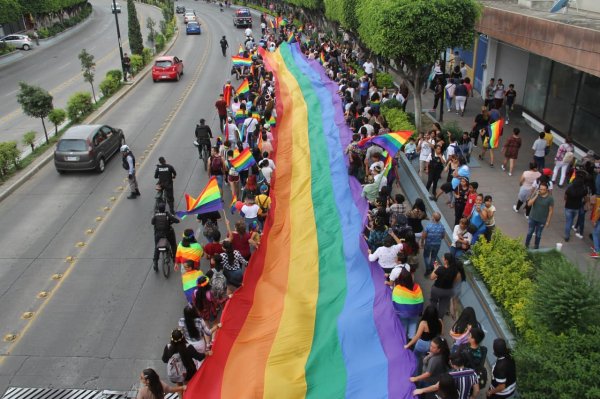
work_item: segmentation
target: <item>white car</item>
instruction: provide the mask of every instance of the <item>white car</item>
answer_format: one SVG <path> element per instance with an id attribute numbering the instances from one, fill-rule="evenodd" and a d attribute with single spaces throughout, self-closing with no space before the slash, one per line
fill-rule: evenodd
<path id="1" fill-rule="evenodd" d="M 195 12 L 191 11 L 186 11 L 186 13 L 184 15 L 184 23 L 186 24 L 191 21 L 197 21 Z"/>
<path id="2" fill-rule="evenodd" d="M 13 46 L 18 49 L 29 50 L 33 47 L 31 39 L 27 35 L 15 34 L 11 34 L 0 39 L 0 41 Z"/>

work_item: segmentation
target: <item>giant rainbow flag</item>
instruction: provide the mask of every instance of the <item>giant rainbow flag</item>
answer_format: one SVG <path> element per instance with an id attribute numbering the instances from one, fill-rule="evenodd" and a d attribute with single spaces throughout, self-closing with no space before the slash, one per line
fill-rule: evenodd
<path id="1" fill-rule="evenodd" d="M 260 50 L 267 67 L 276 76 L 277 110 L 278 119 L 274 143 L 277 168 L 271 187 L 272 206 L 259 249 L 255 252 L 245 273 L 243 286 L 235 293 L 223 312 L 213 351 L 187 386 L 184 399 L 203 398 L 412 398 L 413 384 L 409 382 L 415 363 L 412 353 L 404 349 L 405 332 L 393 309 L 390 289 L 384 283 L 385 279 L 381 267 L 368 261 L 366 244 L 361 235 L 368 207 L 361 195 L 361 185 L 347 173 L 344 149 L 351 140 L 351 132 L 345 125 L 336 85 L 329 81 L 318 61 L 309 61 L 301 54 L 298 44 L 283 43 L 275 53 Z"/>

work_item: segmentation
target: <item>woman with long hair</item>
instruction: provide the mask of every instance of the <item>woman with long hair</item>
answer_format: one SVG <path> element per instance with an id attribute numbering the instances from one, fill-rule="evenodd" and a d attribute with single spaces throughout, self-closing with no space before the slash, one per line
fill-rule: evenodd
<path id="1" fill-rule="evenodd" d="M 395 235 L 393 231 L 389 229 L 388 234 L 383 240 L 383 245 L 378 248 L 374 251 L 369 250 L 368 260 L 372 262 L 377 261 L 384 272 L 389 274 L 396 265 L 397 261 L 398 253 L 402 251 L 403 244 L 401 243 L 399 238 Z"/>
<path id="2" fill-rule="evenodd" d="M 161 380 L 155 370 L 151 368 L 147 368 L 142 371 L 140 378 L 141 385 L 137 394 L 136 399 L 163 399 L 166 393 L 178 393 L 181 398 L 186 386 L 184 385 L 175 387 L 171 387 Z"/>
<path id="3" fill-rule="evenodd" d="M 443 324 L 436 307 L 432 305 L 428 305 L 423 312 L 417 328 L 417 331 L 411 339 L 404 347 L 406 350 L 414 345 L 414 349 L 413 351 L 418 360 L 419 364 L 417 370 L 420 370 L 421 363 L 423 358 L 428 351 L 430 346 L 431 340 L 442 333 L 443 328 Z"/>
<path id="4" fill-rule="evenodd" d="M 424 298 L 421 288 L 418 283 L 414 282 L 412 274 L 406 267 L 402 267 L 398 278 L 393 282 L 394 286 L 392 294 L 393 305 L 397 315 L 406 331 L 408 339 L 412 339 L 416 332 L 419 316 L 423 310 Z"/>
<path id="5" fill-rule="evenodd" d="M 242 220 L 238 220 L 235 225 L 235 231 L 230 231 L 230 225 L 228 221 L 226 221 L 226 225 L 228 232 L 227 240 L 232 244 L 234 250 L 238 250 L 245 260 L 249 260 L 251 253 L 249 240 L 251 239 L 251 233 L 247 232 L 246 223 Z"/>
<path id="6" fill-rule="evenodd" d="M 449 253 L 445 253 L 443 257 L 443 265 L 440 266 L 437 261 L 434 263 L 435 269 L 430 276 L 430 280 L 435 280 L 431 290 L 430 303 L 436 307 L 441 317 L 443 317 L 449 310 L 450 301 L 454 293 L 453 289 L 455 278 L 459 272 L 456 266 L 456 261 L 453 255 Z"/>
<path id="7" fill-rule="evenodd" d="M 226 167 L 228 172 L 227 175 L 227 180 L 229 184 L 232 194 L 232 196 L 240 197 L 240 175 L 236 168 L 232 165 L 231 161 L 235 158 L 234 155 L 234 151 L 230 149 L 226 154 Z"/>
<path id="8" fill-rule="evenodd" d="M 168 369 L 176 370 L 170 377 L 172 382 L 182 386 L 191 380 L 197 370 L 197 366 L 195 361 L 202 362 L 206 356 L 212 354 L 211 351 L 206 351 L 206 354 L 201 354 L 197 352 L 192 345 L 187 343 L 182 331 L 176 329 L 172 331 L 170 341 L 163 350 L 162 361 L 167 364 Z M 178 366 L 184 365 L 182 369 Z M 178 354 L 178 358 L 173 357 Z"/>
<path id="9" fill-rule="evenodd" d="M 176 254 L 175 267 L 176 272 L 180 265 L 184 265 L 188 259 L 194 262 L 194 269 L 199 271 L 200 267 L 200 261 L 203 255 L 203 250 L 202 246 L 198 243 L 195 237 L 193 229 L 185 229 L 183 235 L 182 239 L 177 248 Z"/>
<path id="10" fill-rule="evenodd" d="M 214 325 L 218 314 L 218 303 L 212 299 L 210 278 L 204 275 L 199 277 L 197 281 L 197 287 L 193 295 L 193 305 L 198 316 L 200 317 L 210 326 Z"/>
<path id="11" fill-rule="evenodd" d="M 213 333 L 216 329 L 216 326 L 209 328 L 204 319 L 200 318 L 194 309 L 190 306 L 186 306 L 183 311 L 183 316 L 179 321 L 178 325 L 188 343 L 189 343 L 200 353 L 205 353 L 206 350 L 210 348 Z"/>
<path id="12" fill-rule="evenodd" d="M 420 374 L 410 378 L 410 381 L 421 387 L 426 387 L 437 383 L 441 375 L 447 371 L 449 367 L 449 356 L 450 354 L 447 342 L 443 337 L 437 336 L 430 341 L 429 353 L 423 360 L 423 372 Z"/>
<path id="13" fill-rule="evenodd" d="M 465 307 L 460 316 L 456 321 L 450 330 L 449 335 L 454 339 L 454 343 L 451 349 L 452 354 L 456 351 L 460 345 L 468 343 L 469 338 L 470 334 L 472 328 L 481 328 L 480 324 L 477 319 L 474 309 L 471 307 Z"/>

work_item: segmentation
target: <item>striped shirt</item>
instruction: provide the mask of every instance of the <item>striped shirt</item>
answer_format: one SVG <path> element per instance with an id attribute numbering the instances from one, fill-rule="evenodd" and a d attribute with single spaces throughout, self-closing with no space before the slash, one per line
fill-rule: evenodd
<path id="1" fill-rule="evenodd" d="M 455 382 L 458 389 L 459 395 L 459 399 L 469 399 L 472 387 L 478 383 L 478 377 L 475 371 L 467 368 L 468 369 L 460 369 L 449 373 L 453 378 Z"/>

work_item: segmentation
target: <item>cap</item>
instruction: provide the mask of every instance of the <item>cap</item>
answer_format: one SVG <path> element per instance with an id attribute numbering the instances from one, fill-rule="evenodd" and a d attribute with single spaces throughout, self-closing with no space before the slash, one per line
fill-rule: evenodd
<path id="1" fill-rule="evenodd" d="M 269 123 L 265 123 L 263 127 L 264 129 L 269 130 L 270 130 L 271 127 Z"/>
<path id="2" fill-rule="evenodd" d="M 268 190 L 268 186 L 263 184 L 263 185 L 260 186 L 260 192 L 263 193 L 267 192 Z"/>
<path id="3" fill-rule="evenodd" d="M 588 150 L 587 153 L 588 156 L 594 156 L 595 154 L 593 150 Z"/>
<path id="4" fill-rule="evenodd" d="M 548 168 L 544 168 L 542 171 L 543 175 L 548 176 L 552 176 L 553 173 L 552 170 Z"/>
<path id="5" fill-rule="evenodd" d="M 123 145 L 120 147 L 120 151 L 122 152 L 126 152 L 130 150 L 128 146 L 129 145 Z"/>

